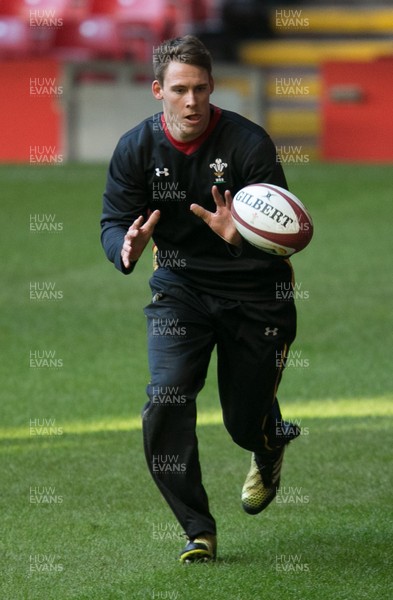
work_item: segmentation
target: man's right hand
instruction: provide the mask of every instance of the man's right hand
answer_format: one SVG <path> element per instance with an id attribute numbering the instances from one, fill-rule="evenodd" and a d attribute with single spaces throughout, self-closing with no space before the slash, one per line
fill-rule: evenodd
<path id="1" fill-rule="evenodd" d="M 160 211 L 155 209 L 151 214 L 146 222 L 143 225 L 143 216 L 138 217 L 130 227 L 124 238 L 121 254 L 122 261 L 126 269 L 130 268 L 131 263 L 137 261 L 140 257 L 144 249 L 148 243 L 153 233 L 154 229 L 160 218 Z"/>

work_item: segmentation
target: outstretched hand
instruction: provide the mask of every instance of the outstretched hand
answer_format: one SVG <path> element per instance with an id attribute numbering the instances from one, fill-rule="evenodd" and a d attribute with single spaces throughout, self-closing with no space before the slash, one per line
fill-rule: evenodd
<path id="1" fill-rule="evenodd" d="M 220 193 L 217 186 L 215 184 L 212 188 L 212 195 L 216 205 L 216 211 L 212 212 L 195 203 L 191 204 L 190 209 L 195 215 L 199 217 L 218 235 L 223 239 L 230 244 L 237 246 L 241 246 L 241 237 L 234 224 L 231 214 L 232 196 L 229 190 L 225 191 L 224 198 Z"/>
<path id="2" fill-rule="evenodd" d="M 139 216 L 130 227 L 126 235 L 125 235 L 121 253 L 122 261 L 126 269 L 130 268 L 131 263 L 138 260 L 151 237 L 153 233 L 154 229 L 160 218 L 160 210 L 154 210 L 145 223 L 143 217 Z"/>

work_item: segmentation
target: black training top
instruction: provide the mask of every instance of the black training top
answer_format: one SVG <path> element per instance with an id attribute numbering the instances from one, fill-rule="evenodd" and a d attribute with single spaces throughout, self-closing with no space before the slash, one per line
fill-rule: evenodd
<path id="1" fill-rule="evenodd" d="M 119 141 L 110 163 L 103 201 L 102 228 L 102 243 L 108 259 L 123 273 L 130 273 L 135 266 L 125 270 L 120 254 L 125 233 L 136 218 L 142 214 L 145 220 L 151 210 L 161 210 L 161 217 L 154 231 L 153 239 L 157 249 L 157 264 L 162 269 L 169 269 L 198 289 L 224 297 L 248 300 L 275 299 L 277 283 L 291 282 L 292 270 L 289 261 L 263 252 L 244 240 L 241 250 L 228 244 L 190 211 L 190 204 L 196 203 L 214 212 L 216 208 L 211 192 L 212 185 L 217 185 L 221 193 L 229 189 L 233 195 L 246 184 L 268 182 L 286 188 L 287 184 L 272 141 L 264 129 L 238 114 L 213 107 L 209 128 L 199 138 L 189 143 L 182 143 L 173 139 L 168 130 L 162 112 L 154 115 L 123 135 Z"/>

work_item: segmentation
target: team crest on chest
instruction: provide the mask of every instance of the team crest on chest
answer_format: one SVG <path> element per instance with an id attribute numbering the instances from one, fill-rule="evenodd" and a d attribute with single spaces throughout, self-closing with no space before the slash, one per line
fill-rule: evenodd
<path id="1" fill-rule="evenodd" d="M 214 163 L 210 163 L 209 167 L 214 170 L 214 174 L 216 178 L 214 183 L 225 183 L 224 174 L 225 168 L 227 168 L 228 164 L 224 162 L 223 162 L 221 158 L 216 158 Z"/>

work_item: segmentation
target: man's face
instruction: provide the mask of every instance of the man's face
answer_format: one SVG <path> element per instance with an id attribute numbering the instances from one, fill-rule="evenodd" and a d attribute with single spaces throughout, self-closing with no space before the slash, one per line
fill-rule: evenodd
<path id="1" fill-rule="evenodd" d="M 210 95 L 214 88 L 214 84 L 206 69 L 174 60 L 169 63 L 165 72 L 162 87 L 156 79 L 152 85 L 152 91 L 155 98 L 163 101 L 163 110 L 167 126 L 171 134 L 176 140 L 184 142 L 190 141 L 201 135 L 208 126 L 210 118 Z"/>

